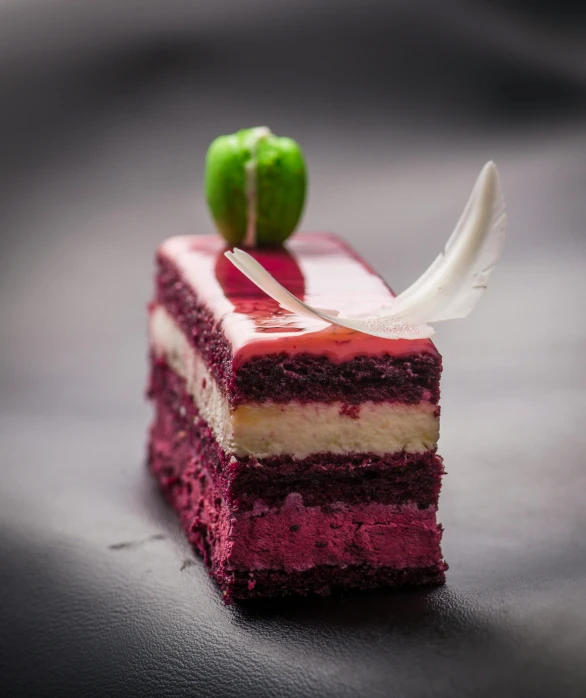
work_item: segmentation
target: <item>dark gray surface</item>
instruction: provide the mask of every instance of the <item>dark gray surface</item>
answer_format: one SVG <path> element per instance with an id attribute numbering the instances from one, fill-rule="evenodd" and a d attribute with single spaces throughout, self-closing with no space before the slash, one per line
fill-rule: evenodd
<path id="1" fill-rule="evenodd" d="M 31 2 L 0 5 L 0 26 L 11 28 L 0 43 L 1 139 L 0 177 L 1 449 L 0 527 L 0 694 L 10 696 L 583 696 L 586 689 L 586 579 L 584 305 L 586 125 L 582 109 L 586 79 L 575 23 L 549 23 L 482 3 L 442 3 L 441 14 L 430 5 L 324 3 L 319 12 L 306 3 L 251 3 L 235 20 L 226 14 L 231 4 L 146 3 L 89 3 Z M 333 229 L 348 238 L 400 291 L 437 255 L 453 226 L 482 163 L 492 157 L 500 167 L 508 206 L 510 231 L 505 255 L 485 298 L 471 319 L 438 326 L 437 344 L 445 357 L 441 449 L 448 471 L 440 503 L 449 584 L 438 590 L 225 606 L 143 469 L 148 407 L 142 400 L 146 371 L 145 308 L 151 289 L 153 249 L 168 234 L 212 231 L 200 192 L 204 149 L 216 134 L 262 123 L 298 139 L 305 148 L 312 180 L 304 230 Z M 250 52 L 234 40 L 246 33 Z"/>

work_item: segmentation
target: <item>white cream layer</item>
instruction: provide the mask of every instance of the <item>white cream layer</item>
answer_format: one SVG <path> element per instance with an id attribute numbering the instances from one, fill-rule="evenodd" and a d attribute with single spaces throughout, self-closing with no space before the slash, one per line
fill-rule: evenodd
<path id="1" fill-rule="evenodd" d="M 291 455 L 300 459 L 322 451 L 343 454 L 355 452 L 369 452 L 383 455 L 399 451 L 420 452 L 435 448 L 439 435 L 439 418 L 435 416 L 436 406 L 426 401 L 413 405 L 391 402 L 376 403 L 372 402 L 361 403 L 358 418 L 344 414 L 344 403 L 301 403 L 295 400 L 285 404 L 269 402 L 245 404 L 232 408 L 207 369 L 201 356 L 189 343 L 179 326 L 162 306 L 157 306 L 150 315 L 150 341 L 156 355 L 164 358 L 170 367 L 185 380 L 188 392 L 222 448 L 239 456 L 251 455 L 260 458 L 279 455 Z"/>

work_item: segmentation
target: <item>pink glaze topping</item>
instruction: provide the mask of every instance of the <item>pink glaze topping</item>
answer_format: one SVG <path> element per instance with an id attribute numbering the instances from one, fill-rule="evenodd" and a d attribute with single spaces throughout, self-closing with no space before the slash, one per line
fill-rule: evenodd
<path id="1" fill-rule="evenodd" d="M 288 572 L 305 570 L 317 565 L 350 565 L 363 564 L 401 568 L 433 566 L 441 562 L 441 529 L 436 522 L 436 508 L 431 507 L 421 510 L 415 505 L 390 505 L 375 503 L 352 505 L 339 503 L 326 508 L 304 506 L 301 494 L 291 493 L 281 508 L 268 510 L 260 503 L 256 510 L 234 517 L 225 508 L 218 519 L 216 533 L 218 542 L 223 549 L 220 553 L 228 567 L 254 569 L 283 569 Z"/>
<path id="2" fill-rule="evenodd" d="M 359 355 L 402 355 L 426 352 L 438 356 L 432 340 L 387 340 L 328 324 L 319 320 L 297 315 L 283 309 L 248 279 L 224 256 L 225 242 L 218 236 L 178 236 L 166 240 L 159 251 L 177 267 L 186 283 L 222 324 L 224 334 L 233 347 L 234 363 L 238 365 L 253 356 L 284 351 L 289 354 L 304 353 L 322 354 L 336 362 L 348 361 Z M 370 313 L 390 303 L 393 293 L 381 277 L 344 242 L 332 233 L 297 234 L 284 248 L 248 250 L 282 284 L 296 296 L 315 307 L 339 311 L 341 315 L 353 316 Z"/>

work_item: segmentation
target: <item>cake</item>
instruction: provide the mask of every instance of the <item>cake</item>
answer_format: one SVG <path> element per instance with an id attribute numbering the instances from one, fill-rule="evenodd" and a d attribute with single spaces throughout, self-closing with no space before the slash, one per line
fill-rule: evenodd
<path id="1" fill-rule="evenodd" d="M 363 589 L 443 584 L 447 567 L 441 551 L 442 528 L 436 517 L 444 466 L 438 450 L 441 358 L 430 338 L 435 331 L 431 324 L 467 316 L 483 294 L 505 240 L 504 202 L 494 162 L 484 166 L 462 215 L 444 250 L 412 285 L 396 297 L 384 281 L 345 241 L 332 234 L 299 234 L 287 241 L 298 223 L 304 204 L 306 173 L 303 155 L 296 141 L 275 136 L 264 126 L 217 138 L 209 148 L 206 163 L 206 197 L 220 236 L 178 236 L 167 239 L 158 249 L 155 297 L 149 308 L 151 373 L 148 393 L 156 408 L 148 448 L 149 467 L 178 515 L 190 542 L 202 557 L 227 600 Z"/>
<path id="2" fill-rule="evenodd" d="M 190 542 L 200 552 L 227 599 L 311 593 L 327 594 L 330 590 L 443 583 L 446 566 L 440 548 L 441 528 L 436 519 L 443 464 L 438 454 L 440 356 L 430 339 L 383 339 L 287 312 L 246 278 L 224 257 L 225 243 L 219 236 L 185 236 L 168 239 L 159 249 L 155 299 L 150 308 L 150 338 L 152 369 L 149 394 L 157 411 L 150 438 L 149 461 L 152 472 L 179 515 Z M 297 234 L 285 247 L 254 250 L 250 252 L 288 291 L 320 308 L 335 308 L 352 316 L 388 303 L 393 293 L 371 267 L 337 236 L 322 234 Z"/>

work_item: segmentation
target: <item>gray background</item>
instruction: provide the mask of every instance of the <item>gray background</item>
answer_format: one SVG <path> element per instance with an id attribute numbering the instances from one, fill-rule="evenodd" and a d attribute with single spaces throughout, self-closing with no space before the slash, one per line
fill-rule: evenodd
<path id="1" fill-rule="evenodd" d="M 0 2 L 0 444 L 0 637 L 7 651 L 0 653 L 0 683 L 14 695 L 516 695 L 582 695 L 586 680 L 586 575 L 584 331 L 586 191 L 586 59 L 584 14 L 563 1 L 529 12 L 524 3 L 343 1 L 87 2 L 4 0 Z M 151 293 L 153 250 L 166 235 L 213 231 L 202 195 L 203 158 L 208 143 L 218 134 L 262 123 L 301 142 L 312 181 L 302 229 L 337 231 L 356 246 L 398 291 L 410 283 L 442 248 L 486 159 L 499 165 L 510 219 L 507 246 L 488 292 L 471 318 L 438 326 L 437 345 L 444 356 L 441 451 L 448 467 L 440 507 L 449 572 L 447 588 L 433 591 L 226 608 L 142 469 L 149 410 L 143 399 L 146 371 L 145 306 Z"/>

